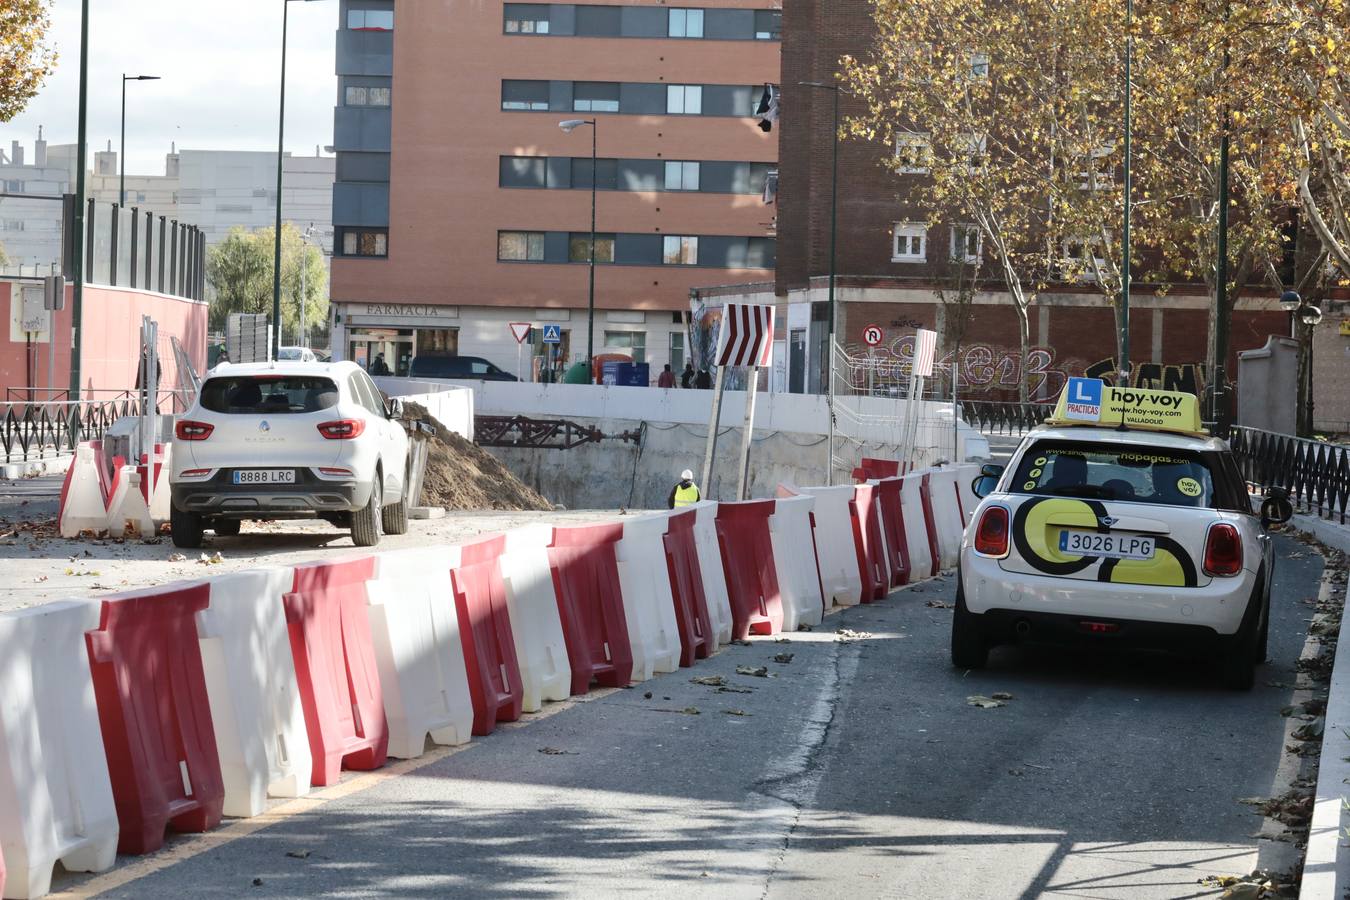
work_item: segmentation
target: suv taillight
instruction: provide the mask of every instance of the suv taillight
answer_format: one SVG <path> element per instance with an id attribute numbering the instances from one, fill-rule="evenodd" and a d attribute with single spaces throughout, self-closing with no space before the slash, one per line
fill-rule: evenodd
<path id="1" fill-rule="evenodd" d="M 1241 573 L 1243 565 L 1243 550 L 1241 537 L 1233 525 L 1226 523 L 1216 523 L 1209 528 L 1205 546 L 1203 568 L 1205 573 L 1212 576 L 1232 576 Z"/>
<path id="2" fill-rule="evenodd" d="M 210 424 L 188 420 L 178 420 L 175 425 L 175 435 L 179 440 L 188 441 L 204 441 L 214 432 L 214 426 Z"/>
<path id="3" fill-rule="evenodd" d="M 1009 550 L 1009 529 L 1008 510 L 1001 506 L 989 506 L 981 516 L 974 539 L 974 550 L 984 556 L 1000 558 L 1007 557 Z"/>
<path id="4" fill-rule="evenodd" d="M 339 440 L 345 440 L 357 438 L 363 433 L 365 426 L 364 420 L 358 419 L 343 419 L 321 423 L 317 427 L 320 432 L 326 439 Z"/>

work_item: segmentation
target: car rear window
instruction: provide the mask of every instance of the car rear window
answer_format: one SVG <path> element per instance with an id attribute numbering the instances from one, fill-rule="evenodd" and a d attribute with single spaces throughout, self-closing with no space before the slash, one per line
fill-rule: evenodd
<path id="1" fill-rule="evenodd" d="M 202 386 L 200 402 L 202 407 L 211 412 L 227 414 L 265 414 L 269 415 L 316 412 L 335 406 L 339 399 L 337 386 L 330 378 L 310 376 L 225 376 L 208 379 Z"/>
<path id="2" fill-rule="evenodd" d="M 1209 467 L 1199 453 L 1146 446 L 1092 444 L 1043 440 L 1032 445 L 1022 457 L 1011 485 L 1012 492 L 1197 507 L 1213 507 L 1214 479 Z"/>

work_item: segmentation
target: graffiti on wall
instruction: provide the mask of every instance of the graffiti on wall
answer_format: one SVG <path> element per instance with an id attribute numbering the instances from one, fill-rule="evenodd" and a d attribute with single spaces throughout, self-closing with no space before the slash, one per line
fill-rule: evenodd
<path id="1" fill-rule="evenodd" d="M 1200 395 L 1205 387 L 1205 367 L 1203 363 L 1191 363 L 1180 365 L 1150 363 L 1132 363 L 1130 380 L 1133 387 L 1158 390 L 1179 391 Z M 1117 370 L 1117 361 L 1113 358 L 1106 358 L 1084 368 L 1084 376 L 1112 380 Z"/>

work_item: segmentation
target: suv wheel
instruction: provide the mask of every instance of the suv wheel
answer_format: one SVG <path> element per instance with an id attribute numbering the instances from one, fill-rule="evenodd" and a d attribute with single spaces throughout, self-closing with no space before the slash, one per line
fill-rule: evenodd
<path id="1" fill-rule="evenodd" d="M 171 506 L 171 514 L 170 523 L 172 540 L 174 545 L 181 548 L 190 549 L 200 548 L 204 534 L 204 523 L 202 518 L 199 514 L 181 510 L 176 506 Z"/>
<path id="2" fill-rule="evenodd" d="M 212 529 L 217 536 L 228 537 L 238 536 L 241 533 L 242 521 L 237 519 L 215 519 L 212 524 Z"/>
<path id="3" fill-rule="evenodd" d="M 352 513 L 351 524 L 351 531 L 353 542 L 356 546 L 365 547 L 375 546 L 379 543 L 382 532 L 382 475 L 377 469 L 368 502 L 365 507 Z"/>
<path id="4" fill-rule="evenodd" d="M 971 613 L 966 609 L 963 588 L 958 584 L 952 627 L 950 652 L 953 666 L 963 669 L 981 669 L 986 666 L 990 649 L 989 642 Z"/>
<path id="5" fill-rule="evenodd" d="M 408 512 L 408 500 L 406 494 L 406 475 L 408 468 L 405 464 L 405 492 L 397 502 L 384 507 L 382 511 L 382 525 L 384 534 L 399 535 L 407 533 L 409 525 Z"/>

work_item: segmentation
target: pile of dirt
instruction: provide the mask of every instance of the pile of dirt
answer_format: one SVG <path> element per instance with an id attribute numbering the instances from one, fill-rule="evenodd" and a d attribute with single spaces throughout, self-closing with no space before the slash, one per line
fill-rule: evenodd
<path id="1" fill-rule="evenodd" d="M 554 508 L 549 501 L 519 480 L 497 460 L 480 447 L 443 427 L 419 404 L 408 402 L 403 406 L 405 419 L 419 421 L 434 428 L 434 435 L 410 429 L 412 439 L 426 441 L 428 452 L 420 504 L 458 510 L 550 511 Z"/>

